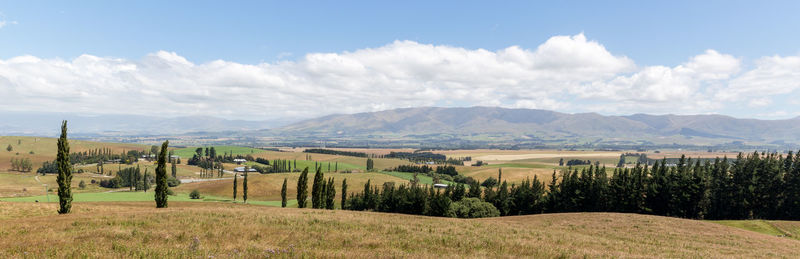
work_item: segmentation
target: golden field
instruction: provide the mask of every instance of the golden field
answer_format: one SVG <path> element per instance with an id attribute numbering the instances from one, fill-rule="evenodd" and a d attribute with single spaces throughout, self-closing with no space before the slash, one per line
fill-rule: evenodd
<path id="1" fill-rule="evenodd" d="M 265 207 L 252 205 L 205 202 L 171 202 L 169 208 L 156 210 L 152 202 L 135 202 L 75 203 L 71 215 L 56 215 L 56 204 L 0 202 L 0 258 L 35 257 L 175 258 L 282 257 L 412 257 L 416 258 L 583 257 L 645 258 L 662 257 L 701 258 L 793 258 L 800 249 L 800 241 L 752 232 L 709 222 L 644 215 L 611 213 L 585 213 L 551 214 L 480 219 L 454 219 L 382 213 Z"/>

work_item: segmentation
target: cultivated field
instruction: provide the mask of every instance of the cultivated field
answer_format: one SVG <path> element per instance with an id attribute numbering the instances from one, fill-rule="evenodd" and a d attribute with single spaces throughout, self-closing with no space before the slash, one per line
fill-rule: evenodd
<path id="1" fill-rule="evenodd" d="M 381 257 L 447 258 L 514 257 L 636 257 L 642 258 L 665 257 L 719 258 L 726 257 L 755 258 L 796 257 L 800 247 L 800 241 L 748 231 L 709 222 L 633 214 L 595 213 L 551 214 L 481 219 L 477 220 L 441 218 L 381 213 L 282 208 L 223 203 L 171 202 L 169 208 L 156 210 L 152 202 L 87 202 L 74 204 L 74 212 L 68 215 L 56 215 L 56 204 L 0 202 L 0 257 L 138 257 L 142 258 L 177 257 L 216 258 L 225 257 Z"/>

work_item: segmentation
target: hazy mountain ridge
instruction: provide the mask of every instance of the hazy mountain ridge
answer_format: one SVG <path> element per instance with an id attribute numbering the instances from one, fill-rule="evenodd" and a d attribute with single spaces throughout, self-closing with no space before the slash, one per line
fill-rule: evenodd
<path id="1" fill-rule="evenodd" d="M 65 119 L 69 121 L 70 132 L 78 134 L 140 135 L 145 134 L 163 135 L 168 134 L 181 134 L 193 132 L 250 131 L 285 125 L 290 122 L 284 120 L 264 121 L 231 120 L 208 116 L 185 116 L 168 118 L 164 117 L 135 115 L 97 115 L 89 116 L 55 113 L 23 113 L 1 112 L 0 117 L 0 135 L 28 135 L 53 136 L 59 132 L 60 121 Z"/>
<path id="2" fill-rule="evenodd" d="M 278 134 L 289 135 L 352 136 L 378 134 L 398 134 L 402 135 L 443 133 L 448 134 L 520 134 L 593 137 L 627 139 L 631 140 L 674 136 L 697 137 L 735 141 L 741 140 L 767 142 L 774 141 L 800 142 L 800 119 L 770 120 L 742 119 L 721 115 L 659 115 L 637 114 L 622 116 L 606 116 L 594 113 L 569 114 L 545 110 L 527 109 L 511 109 L 490 107 L 449 108 L 429 107 L 407 108 L 365 113 L 331 115 L 299 122 L 270 131 Z"/>

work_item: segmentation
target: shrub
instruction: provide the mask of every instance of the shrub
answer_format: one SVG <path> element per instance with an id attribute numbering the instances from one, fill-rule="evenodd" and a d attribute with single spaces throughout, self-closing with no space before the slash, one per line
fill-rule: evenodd
<path id="1" fill-rule="evenodd" d="M 481 186 L 485 187 L 490 188 L 498 184 L 498 183 L 497 179 L 493 178 L 494 177 L 489 177 L 481 183 Z"/>
<path id="2" fill-rule="evenodd" d="M 174 191 L 172 189 L 168 189 L 167 192 L 168 195 L 170 196 L 174 196 L 176 195 Z"/>
<path id="3" fill-rule="evenodd" d="M 85 189 L 86 187 L 86 182 L 85 184 L 84 180 L 82 180 L 78 183 L 80 184 L 78 185 L 80 189 Z"/>
<path id="4" fill-rule="evenodd" d="M 170 177 L 170 178 L 167 179 L 167 185 L 170 187 L 175 187 L 179 185 L 180 185 L 181 182 L 178 179 Z"/>
<path id="5" fill-rule="evenodd" d="M 474 218 L 495 217 L 500 216 L 500 212 L 495 206 L 490 203 L 482 201 L 477 198 L 465 198 L 460 201 L 452 203 L 450 208 L 453 216 L 460 218 Z"/>
<path id="6" fill-rule="evenodd" d="M 195 189 L 195 190 L 192 191 L 189 196 L 190 196 L 191 199 L 200 199 L 201 197 L 199 191 Z"/>

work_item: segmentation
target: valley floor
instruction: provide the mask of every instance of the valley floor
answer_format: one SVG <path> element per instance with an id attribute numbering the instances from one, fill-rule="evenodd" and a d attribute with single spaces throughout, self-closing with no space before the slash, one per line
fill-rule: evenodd
<path id="1" fill-rule="evenodd" d="M 583 213 L 553 214 L 477 219 L 439 218 L 382 213 L 284 208 L 212 202 L 170 202 L 170 208 L 156 209 L 152 202 L 75 202 L 72 214 L 56 215 L 57 203 L 0 202 L 0 258 L 32 257 L 141 257 L 148 258 L 171 257 L 292 257 L 296 256 L 319 257 L 410 257 L 421 258 L 444 257 L 648 257 L 744 257 L 796 257 L 800 247 L 798 240 L 753 232 L 710 222 L 634 214 L 604 213 Z"/>

